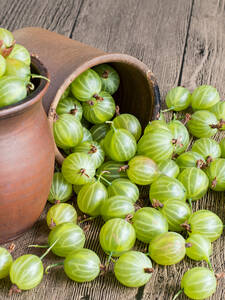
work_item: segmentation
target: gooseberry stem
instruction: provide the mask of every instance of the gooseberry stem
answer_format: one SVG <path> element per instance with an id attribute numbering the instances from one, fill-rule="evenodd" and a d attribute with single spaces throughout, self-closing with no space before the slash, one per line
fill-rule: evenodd
<path id="1" fill-rule="evenodd" d="M 97 180 L 99 183 L 100 179 L 105 180 L 105 182 L 109 184 L 110 186 L 112 183 L 108 181 L 108 180 L 101 176 L 106 173 L 108 173 L 109 175 L 110 172 L 106 170 L 104 171 L 102 171 L 98 176 L 97 174 L 98 180 Z"/>
<path id="2" fill-rule="evenodd" d="M 191 211 L 192 213 L 192 199 L 190 197 L 188 200 L 189 206 L 190 204 Z"/>
<path id="3" fill-rule="evenodd" d="M 50 79 L 44 76 L 36 74 L 31 74 L 32 79 L 38 78 L 43 79 L 44 79 L 49 82 L 50 82 Z"/>
<path id="4" fill-rule="evenodd" d="M 47 248 L 50 246 L 48 245 L 29 245 L 28 248 L 34 247 L 35 248 Z"/>
<path id="5" fill-rule="evenodd" d="M 97 218 L 97 216 L 93 216 L 93 217 L 86 218 L 80 221 L 80 224 L 84 223 L 84 222 L 93 220 L 93 219 Z"/>
<path id="6" fill-rule="evenodd" d="M 62 262 L 60 262 L 47 266 L 47 268 L 45 270 L 45 274 L 48 274 L 48 271 L 49 269 L 57 266 L 62 265 L 64 264 L 63 260 Z"/>
<path id="7" fill-rule="evenodd" d="M 106 266 L 107 268 L 109 264 L 112 259 L 113 252 L 110 252 L 109 256 L 107 260 Z"/>
<path id="8" fill-rule="evenodd" d="M 108 180 L 101 176 L 101 174 L 96 176 L 98 177 L 98 181 L 101 179 L 107 183 L 107 184 L 111 185 L 111 181 L 110 183 Z M 107 170 L 106 172 L 108 172 Z M 109 173 L 110 173 L 110 172 L 109 171 Z"/>
<path id="9" fill-rule="evenodd" d="M 169 108 L 164 110 L 161 110 L 162 113 L 167 112 L 168 112 L 174 109 L 174 107 Z"/>
<path id="10" fill-rule="evenodd" d="M 213 271 L 213 268 L 211 263 L 210 260 L 206 260 L 207 263 L 211 271 Z"/>
<path id="11" fill-rule="evenodd" d="M 42 260 L 51 250 L 58 241 L 60 238 L 59 236 L 59 238 L 54 241 L 54 242 L 47 250 L 40 258 Z"/>
<path id="12" fill-rule="evenodd" d="M 115 131 L 116 131 L 116 129 L 114 125 L 113 126 L 113 121 L 107 121 L 104 123 L 110 124 L 112 129 Z"/>
<path id="13" fill-rule="evenodd" d="M 175 296 L 174 296 L 172 300 L 173 300 L 177 299 L 180 294 L 183 293 L 183 289 L 179 290 Z"/>

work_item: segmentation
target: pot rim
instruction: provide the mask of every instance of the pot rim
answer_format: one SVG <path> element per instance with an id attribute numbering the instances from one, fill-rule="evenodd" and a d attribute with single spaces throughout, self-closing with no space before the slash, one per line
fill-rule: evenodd
<path id="1" fill-rule="evenodd" d="M 100 64 L 107 63 L 125 63 L 132 66 L 136 67 L 146 78 L 148 83 L 149 89 L 151 90 L 154 97 L 154 103 L 152 103 L 153 107 L 153 112 L 152 117 L 156 116 L 160 108 L 161 104 L 159 90 L 157 82 L 155 77 L 152 71 L 142 62 L 136 58 L 132 56 L 126 54 L 116 53 L 110 53 L 106 54 L 102 54 L 87 61 L 78 67 L 75 71 L 71 73 L 61 85 L 58 90 L 52 102 L 48 113 L 48 117 L 49 123 L 53 136 L 54 136 L 53 131 L 53 124 L 56 112 L 56 108 L 62 95 L 66 89 L 72 82 L 73 80 L 86 70 Z M 58 163 L 62 164 L 63 160 L 65 159 L 59 150 L 54 140 L 55 146 L 55 156 Z"/>
<path id="2" fill-rule="evenodd" d="M 44 79 L 40 79 L 40 83 L 36 89 L 29 95 L 27 97 L 16 103 L 2 108 L 0 108 L 0 118 L 2 118 L 19 113 L 30 107 L 37 102 L 41 100 L 45 93 L 50 83 L 50 82 Z M 50 79 L 50 77 L 49 73 L 47 69 L 37 56 L 33 55 L 31 55 L 31 64 L 38 70 L 39 74 L 40 75 Z"/>

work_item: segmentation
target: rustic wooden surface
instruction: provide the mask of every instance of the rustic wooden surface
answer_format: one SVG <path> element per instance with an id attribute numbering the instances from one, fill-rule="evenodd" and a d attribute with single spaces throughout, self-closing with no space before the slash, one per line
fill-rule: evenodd
<path id="1" fill-rule="evenodd" d="M 183 85 L 192 90 L 198 85 L 203 83 L 212 84 L 218 88 L 223 99 L 225 94 L 224 84 L 225 80 L 225 0 L 219 0 L 105 0 L 48 0 L 28 0 L 0 0 L 0 26 L 12 30 L 27 26 L 39 26 L 60 33 L 77 40 L 108 51 L 127 53 L 137 57 L 149 66 L 155 74 L 159 84 L 163 100 L 167 91 L 175 85 Z M 186 259 L 182 262 L 172 267 L 161 267 L 154 265 L 155 273 L 147 285 L 138 289 L 128 289 L 116 282 L 112 272 L 100 277 L 90 284 L 77 284 L 67 279 L 61 267 L 52 270 L 50 274 L 44 276 L 43 282 L 34 290 L 11 296 L 12 299 L 35 300 L 68 300 L 72 299 L 95 300 L 102 299 L 106 300 L 133 299 L 170 300 L 179 288 L 180 280 L 186 269 L 195 266 L 204 265 L 204 263 L 197 263 Z M 48 206 L 38 222 L 31 230 L 15 241 L 16 248 L 13 254 L 15 258 L 22 254 L 29 253 L 42 254 L 42 250 L 28 248 L 29 244 L 46 243 L 48 231 L 45 221 L 45 216 Z M 206 208 L 212 210 L 225 220 L 225 205 L 223 193 L 210 193 L 196 204 L 196 208 Z M 214 243 L 214 252 L 212 256 L 212 263 L 216 272 L 225 271 L 225 239 L 224 235 Z M 101 221 L 97 219 L 86 234 L 87 239 L 86 246 L 96 251 L 104 264 L 105 256 L 98 243 L 98 234 Z M 0 282 L 0 300 L 7 299 L 10 286 L 9 278 Z M 217 292 L 209 299 L 218 300 L 225 299 L 225 284 L 223 280 L 218 284 Z M 45 266 L 60 259 L 51 254 L 44 261 Z M 144 249 L 143 245 L 137 243 L 136 248 Z M 178 299 L 187 299 L 184 295 Z M 4 246 L 8 247 L 10 243 Z"/>

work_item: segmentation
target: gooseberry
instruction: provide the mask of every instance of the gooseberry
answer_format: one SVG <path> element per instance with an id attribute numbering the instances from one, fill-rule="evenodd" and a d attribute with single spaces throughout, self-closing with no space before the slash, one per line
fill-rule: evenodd
<path id="1" fill-rule="evenodd" d="M 80 121 L 82 117 L 83 109 L 79 101 L 74 98 L 70 97 L 65 97 L 61 98 L 58 104 L 56 109 L 56 113 L 59 115 L 65 114 L 69 114 L 73 115 L 76 119 Z"/>
<path id="2" fill-rule="evenodd" d="M 120 79 L 118 74 L 116 70 L 114 68 L 107 64 L 100 64 L 102 65 L 98 65 L 93 68 L 94 71 L 97 72 L 101 80 L 102 84 L 102 90 L 107 92 L 112 95 L 113 94 L 117 91 L 118 88 L 120 83 Z"/>
<path id="3" fill-rule="evenodd" d="M 27 65 L 29 66 L 31 63 L 31 59 L 30 54 L 27 49 L 23 46 L 19 44 L 15 44 L 11 52 L 8 57 L 9 58 L 17 59 L 17 60 L 21 61 Z"/>
<path id="4" fill-rule="evenodd" d="M 152 239 L 162 233 L 164 233 L 168 231 L 168 224 L 166 218 L 158 211 L 154 208 L 148 207 L 144 207 L 136 211 L 132 219 L 132 223 L 135 230 L 137 239 L 145 243 L 149 243 Z"/>
<path id="5" fill-rule="evenodd" d="M 134 203 L 138 200 L 139 196 L 139 190 L 137 186 L 128 179 L 124 178 L 119 178 L 114 180 L 113 180 L 111 184 L 108 187 L 108 196 L 110 197 L 120 195 L 120 196 L 124 196 L 128 198 Z"/>
<path id="6" fill-rule="evenodd" d="M 107 221 L 102 227 L 100 231 L 100 244 L 104 252 L 109 255 L 118 257 L 119 256 L 125 252 L 129 251 L 134 245 L 135 244 L 136 236 L 135 231 L 133 227 L 130 223 L 123 219 L 118 218 L 114 218 Z"/>
<path id="7" fill-rule="evenodd" d="M 0 76 L 1 78 L 4 74 L 6 70 L 6 62 L 5 58 L 1 55 L 0 56 Z"/>
<path id="8" fill-rule="evenodd" d="M 133 183 L 141 185 L 148 185 L 152 183 L 159 175 L 159 171 L 157 166 L 155 162 L 151 159 L 145 156 L 139 155 L 138 155 L 134 157 L 128 162 L 129 163 L 122 168 L 127 169 L 127 173 L 128 177 Z"/>
<path id="9" fill-rule="evenodd" d="M 83 128 L 80 122 L 71 115 L 69 114 L 63 114 L 58 116 L 56 120 L 54 121 L 53 126 L 54 138 L 56 143 L 58 147 L 63 148 L 69 148 L 74 147 L 80 143 L 83 137 Z"/>
<path id="10" fill-rule="evenodd" d="M 65 203 L 58 203 L 54 205 L 53 205 L 48 211 L 46 219 L 47 221 L 48 227 L 51 229 L 55 228 L 54 227 L 63 223 L 76 223 L 77 221 L 77 213 L 75 209 L 72 205 Z"/>
<path id="11" fill-rule="evenodd" d="M 206 171 L 206 173 L 209 179 L 209 186 L 212 190 L 217 191 L 224 191 L 225 189 L 225 159 L 223 158 L 219 158 L 210 163 L 210 164 Z"/>
<path id="12" fill-rule="evenodd" d="M 141 135 L 142 129 L 141 125 L 139 121 L 134 115 L 126 113 L 127 114 L 121 114 L 117 116 L 117 117 L 113 119 L 113 125 L 114 127 L 119 129 L 122 128 L 127 130 L 135 137 L 136 141 L 138 141 Z"/>
<path id="13" fill-rule="evenodd" d="M 176 160 L 177 165 L 179 166 L 181 170 L 186 169 L 184 168 L 194 167 L 203 168 L 206 166 L 206 162 L 202 156 L 202 155 L 196 152 L 190 151 L 189 151 L 181 154 Z"/>
<path id="14" fill-rule="evenodd" d="M 189 134 L 186 128 L 183 124 L 183 123 L 178 120 L 174 119 L 168 125 L 173 137 L 173 140 L 177 142 L 174 145 L 174 153 L 179 155 L 180 154 L 184 152 L 187 148 L 189 144 L 190 139 L 189 138 Z"/>
<path id="15" fill-rule="evenodd" d="M 205 110 L 209 109 L 213 106 L 218 102 L 220 101 L 220 97 L 218 91 L 213 87 L 209 85 L 204 85 L 197 87 L 194 91 L 191 96 L 191 104 L 193 109 L 196 110 Z"/>
<path id="16" fill-rule="evenodd" d="M 71 91 L 75 98 L 76 98 L 80 101 L 85 101 L 90 100 L 93 96 L 97 94 L 101 91 L 102 85 L 101 80 L 99 76 L 94 70 L 90 69 L 88 69 L 78 76 L 70 85 Z"/>
<path id="17" fill-rule="evenodd" d="M 52 203 L 59 202 L 65 202 L 71 198 L 72 194 L 72 184 L 66 181 L 62 174 L 63 173 L 57 172 L 55 173 L 54 174 L 53 179 L 51 187 L 48 198 L 48 201 Z"/>
<path id="18" fill-rule="evenodd" d="M 191 100 L 191 95 L 189 91 L 185 88 L 180 86 L 173 88 L 167 93 L 166 98 L 166 103 L 169 110 L 180 111 L 184 110 L 189 107 Z"/>
<path id="19" fill-rule="evenodd" d="M 158 178 L 152 183 L 150 187 L 150 191 L 149 195 L 151 202 L 154 206 L 158 202 L 163 203 L 168 200 L 177 200 L 185 202 L 186 200 L 186 190 L 184 186 L 179 180 L 163 175 L 162 175 Z"/>
<path id="20" fill-rule="evenodd" d="M 26 85 L 27 86 L 30 80 L 31 73 L 30 68 L 30 66 L 26 64 L 19 60 L 11 58 L 7 58 L 6 61 L 6 67 L 5 76 L 14 76 L 24 81 Z"/>
<path id="21" fill-rule="evenodd" d="M 72 153 L 63 161 L 62 168 L 62 173 L 65 179 L 69 182 L 73 184 L 80 185 L 90 182 L 93 177 L 94 177 L 95 173 L 95 167 L 94 163 L 89 155 L 85 153 Z"/>
<path id="22" fill-rule="evenodd" d="M 2 247 L 0 247 L 0 279 L 2 279 L 8 276 L 13 260 L 11 255 L 9 251 L 6 249 Z"/>
<path id="23" fill-rule="evenodd" d="M 92 135 L 94 141 L 100 142 L 106 135 L 107 133 L 110 129 L 109 124 L 104 123 L 102 124 L 97 124 L 91 127 L 90 131 Z"/>
<path id="24" fill-rule="evenodd" d="M 151 131 L 143 135 L 139 141 L 137 147 L 137 153 L 140 155 L 144 155 L 152 159 L 157 163 L 158 163 L 164 160 L 169 159 L 172 157 L 173 149 L 174 151 L 172 133 L 167 130 L 158 128 Z"/>
<path id="25" fill-rule="evenodd" d="M 114 269 L 115 275 L 118 281 L 124 285 L 128 287 L 139 287 L 145 285 L 150 279 L 154 270 L 153 271 L 151 260 L 144 254 L 140 252 L 136 251 L 128 251 L 120 256 L 118 260 L 116 262 L 114 266 Z"/>
<path id="26" fill-rule="evenodd" d="M 154 261 L 158 264 L 163 265 L 172 265 L 177 263 L 181 261 L 184 257 L 186 252 L 185 245 L 185 241 L 183 237 L 179 234 L 174 232 L 167 232 L 156 236 L 150 243 L 149 246 L 149 255 L 153 261 Z"/>
<path id="27" fill-rule="evenodd" d="M 196 140 L 192 146 L 192 151 L 199 153 L 204 159 L 210 162 L 215 159 L 221 156 L 221 150 L 219 144 L 214 140 L 210 138 L 201 138 L 197 140 Z"/>
<path id="28" fill-rule="evenodd" d="M 127 174 L 126 169 L 122 168 L 124 165 L 124 163 L 120 162 L 112 161 L 108 161 L 104 163 L 103 163 L 97 171 L 97 175 L 100 175 L 103 171 L 107 171 L 101 177 L 101 181 L 106 184 L 108 185 L 108 182 L 111 182 L 116 179 L 121 178 L 127 178 Z"/>
<path id="29" fill-rule="evenodd" d="M 159 170 L 161 174 L 166 175 L 166 176 L 176 178 L 178 175 L 180 171 L 179 167 L 174 160 L 172 160 L 168 159 L 168 160 L 161 161 L 158 165 Z"/>

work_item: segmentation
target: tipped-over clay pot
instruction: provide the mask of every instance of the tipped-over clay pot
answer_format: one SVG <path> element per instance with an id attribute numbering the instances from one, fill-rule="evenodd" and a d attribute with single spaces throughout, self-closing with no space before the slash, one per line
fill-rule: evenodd
<path id="1" fill-rule="evenodd" d="M 99 64 L 108 63 L 114 67 L 118 71 L 121 81 L 119 89 L 114 96 L 116 103 L 120 106 L 120 111 L 134 114 L 141 122 L 144 127 L 150 120 L 155 118 L 159 111 L 160 107 L 160 96 L 157 83 L 153 74 L 145 64 L 133 57 L 125 54 L 113 53 L 106 53 L 100 50 L 58 34 L 40 28 L 30 27 L 17 30 L 14 34 L 17 41 L 29 49 L 31 53 L 38 54 L 40 58 L 46 65 L 51 75 L 52 80 L 51 85 L 43 100 L 44 107 L 49 116 L 50 125 L 52 127 L 55 110 L 61 96 L 65 90 L 76 77 L 87 69 Z M 56 158 L 59 163 L 63 162 L 63 157 L 55 145 Z"/>
<path id="2" fill-rule="evenodd" d="M 0 244 L 15 238 L 32 226 L 37 220 L 44 208 L 51 185 L 54 168 L 54 143 L 48 121 L 42 105 L 42 98 L 46 92 L 49 84 L 46 80 L 36 80 L 36 90 L 25 99 L 16 104 L 0 109 L 0 208 Z M 41 64 L 39 60 L 34 57 L 32 59 L 32 72 L 48 77 L 48 73 L 45 67 Z"/>

